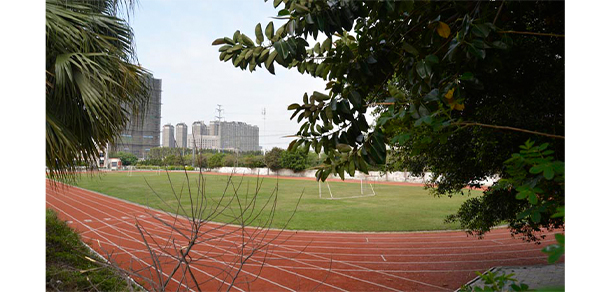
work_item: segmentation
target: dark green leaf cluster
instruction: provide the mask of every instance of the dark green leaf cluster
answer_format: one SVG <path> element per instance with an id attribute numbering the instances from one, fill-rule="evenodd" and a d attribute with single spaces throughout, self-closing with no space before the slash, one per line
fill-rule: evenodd
<path id="1" fill-rule="evenodd" d="M 497 273 L 499 272 L 491 271 L 484 273 L 477 272 L 477 274 L 483 282 L 485 284 L 481 287 L 477 286 L 475 287 L 467 286 L 463 286 L 457 291 L 464 292 L 472 292 L 513 291 L 530 291 L 528 285 L 523 283 L 517 283 L 517 279 L 514 278 L 515 274 Z"/>
<path id="2" fill-rule="evenodd" d="M 138 159 L 133 153 L 120 151 L 119 152 L 113 153 L 108 156 L 111 158 L 117 158 L 121 159 L 122 165 L 125 166 L 136 165 L 137 161 L 138 163 Z"/>
<path id="3" fill-rule="evenodd" d="M 462 228 L 474 233 L 481 235 L 502 222 L 508 222 L 513 232 L 523 234 L 529 240 L 538 240 L 536 232 L 540 232 L 545 227 L 549 229 L 560 228 L 564 227 L 565 185 L 565 166 L 563 161 L 559 161 L 554 158 L 554 151 L 548 150 L 549 144 L 545 143 L 538 145 L 529 140 L 521 148 L 521 152 L 513 154 L 511 158 L 505 161 L 507 175 L 486 191 L 484 196 L 470 199 L 462 206 L 456 214 L 449 217 L 447 221 L 459 221 Z"/>

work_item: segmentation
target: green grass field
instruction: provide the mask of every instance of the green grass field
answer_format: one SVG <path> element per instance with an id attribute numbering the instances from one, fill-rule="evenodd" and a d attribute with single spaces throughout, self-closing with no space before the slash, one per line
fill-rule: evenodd
<path id="1" fill-rule="evenodd" d="M 341 200 L 327 200 L 319 198 L 318 183 L 314 181 L 270 178 L 263 178 L 255 205 L 251 210 L 259 211 L 269 198 L 273 198 L 272 193 L 277 184 L 277 204 L 271 227 L 283 228 L 296 207 L 296 212 L 286 228 L 300 230 L 369 231 L 404 231 L 457 229 L 457 224 L 445 224 L 443 218 L 455 212 L 468 196 L 459 196 L 438 198 L 431 195 L 421 187 L 374 184 L 376 196 Z M 89 178 L 83 176 L 77 185 L 81 187 L 158 209 L 171 210 L 176 213 L 177 201 L 172 192 L 172 187 L 188 211 L 191 204 L 187 189 L 186 177 L 184 173 L 170 173 L 169 178 L 165 172 L 160 175 L 155 173 L 135 172 L 130 176 L 125 172 L 102 173 Z M 258 178 L 237 176 L 232 177 L 233 185 L 228 185 L 228 175 L 205 175 L 205 193 L 210 207 L 217 203 L 226 208 L 221 214 L 213 218 L 213 221 L 224 222 L 233 220 L 246 200 L 252 201 Z M 360 195 L 360 183 L 339 182 L 329 182 L 334 197 Z M 262 214 L 247 225 L 264 225 L 271 211 L 271 202 Z M 192 172 L 189 176 L 192 193 L 197 193 L 198 174 Z M 241 185 L 237 191 L 239 202 L 234 197 L 234 190 L 241 181 Z M 472 191 L 471 196 L 481 196 L 481 191 Z M 322 188 L 323 196 L 330 197 L 327 189 Z M 224 199 L 220 199 L 227 185 L 228 189 Z M 167 205 L 163 203 L 154 193 L 158 194 Z M 298 202 L 302 192 L 302 200 Z"/>

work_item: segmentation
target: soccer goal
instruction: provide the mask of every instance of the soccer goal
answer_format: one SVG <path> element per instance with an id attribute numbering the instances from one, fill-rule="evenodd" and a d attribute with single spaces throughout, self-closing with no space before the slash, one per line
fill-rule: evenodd
<path id="1" fill-rule="evenodd" d="M 128 166 L 126 167 L 127 169 L 127 176 L 131 177 L 132 175 L 133 177 L 133 172 L 135 168 L 135 166 Z"/>
<path id="2" fill-rule="evenodd" d="M 345 199 L 352 199 L 375 196 L 376 194 L 375 190 L 376 178 L 367 176 L 367 177 L 360 179 L 359 184 L 357 181 L 351 182 L 331 182 L 327 181 L 325 182 L 319 181 L 319 198 L 322 199 L 336 200 Z"/>

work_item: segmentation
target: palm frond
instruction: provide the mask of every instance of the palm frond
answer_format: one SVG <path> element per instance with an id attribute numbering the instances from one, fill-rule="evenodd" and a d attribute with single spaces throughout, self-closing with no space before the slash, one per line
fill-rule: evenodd
<path id="1" fill-rule="evenodd" d="M 116 16 L 122 4 L 129 9 L 136 1 L 83 1 L 47 0 L 46 5 L 46 116 L 47 132 L 46 130 L 47 165 L 50 177 L 62 179 L 74 177 L 76 166 L 83 164 L 91 165 L 98 157 L 99 150 L 109 144 L 113 144 L 128 122 L 130 112 L 137 114 L 146 107 L 151 76 L 147 70 L 135 64 L 137 60 L 133 43 L 133 31 L 127 22 Z"/>

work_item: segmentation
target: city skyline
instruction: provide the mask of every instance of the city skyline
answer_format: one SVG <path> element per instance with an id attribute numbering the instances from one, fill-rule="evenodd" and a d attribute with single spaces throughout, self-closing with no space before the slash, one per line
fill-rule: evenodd
<path id="1" fill-rule="evenodd" d="M 277 15 L 277 10 L 267 3 L 256 1 L 146 1 L 139 5 L 130 21 L 134 30 L 139 63 L 164 81 L 161 125 L 174 124 L 190 121 L 215 121 L 217 103 L 224 109 L 222 113 L 226 121 L 240 121 L 259 127 L 260 145 L 267 150 L 276 147 L 287 148 L 292 139 L 282 137 L 295 134 L 301 126 L 294 120 L 290 121 L 291 111 L 286 110 L 289 104 L 300 101 L 304 92 L 324 91 L 326 81 L 306 75 L 302 75 L 294 70 L 289 71 L 278 66 L 274 76 L 262 67 L 251 73 L 234 68 L 232 64 L 219 61 L 217 48 L 211 45 L 214 39 L 225 36 L 231 36 L 238 29 L 250 36 L 254 36 L 254 28 L 257 23 L 265 24 L 272 20 L 278 28 L 281 22 L 270 18 Z M 307 39 L 312 44 L 314 39 Z"/>

